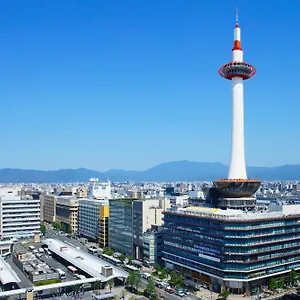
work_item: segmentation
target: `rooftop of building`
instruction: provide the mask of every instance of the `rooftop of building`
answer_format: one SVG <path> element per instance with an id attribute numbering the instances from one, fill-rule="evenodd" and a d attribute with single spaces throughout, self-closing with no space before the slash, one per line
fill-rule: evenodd
<path id="1" fill-rule="evenodd" d="M 5 261 L 4 259 L 0 257 L 0 280 L 3 285 L 10 283 L 16 283 L 21 282 L 21 281 L 17 275 Z"/>
<path id="2" fill-rule="evenodd" d="M 184 208 L 178 208 L 177 210 L 167 211 L 170 213 L 175 213 L 191 215 L 191 216 L 223 220 L 258 220 L 265 219 L 265 220 L 277 218 L 290 217 L 300 215 L 300 204 L 295 204 L 291 205 L 286 204 L 282 205 L 272 205 L 265 209 L 267 210 L 261 212 L 256 210 L 246 211 L 238 209 L 228 209 L 224 210 L 219 208 L 215 208 L 199 206 L 191 206 Z"/>
<path id="3" fill-rule="evenodd" d="M 74 266 L 82 270 L 88 274 L 93 277 L 100 278 L 103 283 L 113 278 L 118 277 L 127 277 L 128 273 L 94 256 L 87 253 L 59 240 L 53 239 L 47 239 L 43 242 L 48 245 L 50 251 L 55 253 L 67 261 Z M 102 275 L 102 267 L 105 267 L 109 265 L 113 268 L 113 275 L 106 277 Z"/>

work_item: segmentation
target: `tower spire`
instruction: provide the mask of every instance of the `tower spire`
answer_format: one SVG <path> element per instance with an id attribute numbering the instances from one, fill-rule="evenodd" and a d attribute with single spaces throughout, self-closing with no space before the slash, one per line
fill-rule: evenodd
<path id="1" fill-rule="evenodd" d="M 236 26 L 240 26 L 238 24 L 238 9 L 236 6 Z"/>

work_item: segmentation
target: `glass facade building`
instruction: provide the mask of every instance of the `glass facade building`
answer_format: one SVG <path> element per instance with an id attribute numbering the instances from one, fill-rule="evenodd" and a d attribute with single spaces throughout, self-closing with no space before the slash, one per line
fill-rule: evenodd
<path id="1" fill-rule="evenodd" d="M 109 212 L 110 216 L 109 223 L 109 247 L 120 252 L 124 253 L 125 255 L 133 257 L 134 256 L 133 251 L 133 200 L 129 199 L 113 199 L 109 201 Z"/>
<path id="2" fill-rule="evenodd" d="M 292 268 L 300 270 L 300 205 L 279 206 L 273 211 L 262 213 L 236 211 L 230 210 L 213 209 L 194 207 L 176 211 L 165 211 L 164 238 L 164 246 L 163 257 L 168 267 L 174 267 L 184 272 L 187 276 L 196 281 L 203 281 L 211 285 L 212 290 L 219 291 L 226 286 L 232 293 L 249 293 L 252 288 L 265 284 L 267 278 L 289 273 Z"/>
<path id="3" fill-rule="evenodd" d="M 144 232 L 151 228 L 152 225 L 162 225 L 163 211 L 169 202 L 159 199 L 154 199 L 142 200 L 131 198 L 129 199 L 113 199 L 109 201 L 110 216 L 109 229 L 109 246 L 113 249 L 117 251 L 133 257 L 139 260 L 143 260 L 144 252 Z"/>
<path id="4" fill-rule="evenodd" d="M 108 222 L 109 214 L 108 205 L 108 201 L 91 199 L 80 199 L 79 204 L 78 231 L 80 235 L 95 241 L 99 241 L 99 245 L 102 249 L 108 245 Z"/>

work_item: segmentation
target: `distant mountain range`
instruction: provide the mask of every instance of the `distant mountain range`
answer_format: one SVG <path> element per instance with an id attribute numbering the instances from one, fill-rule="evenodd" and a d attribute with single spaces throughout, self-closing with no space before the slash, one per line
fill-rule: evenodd
<path id="1" fill-rule="evenodd" d="M 33 182 L 37 183 L 54 182 L 86 182 L 92 177 L 96 177 L 103 182 L 108 178 L 112 181 L 209 181 L 227 177 L 228 167 L 220 163 L 181 161 L 175 161 L 157 165 L 145 171 L 133 171 L 114 169 L 104 172 L 100 172 L 83 168 L 77 169 L 63 169 L 51 171 L 32 170 L 12 169 L 0 169 L 0 182 L 5 183 L 28 183 Z M 275 167 L 248 167 L 247 169 L 249 178 L 257 178 L 261 180 L 300 180 L 300 165 L 286 165 Z"/>

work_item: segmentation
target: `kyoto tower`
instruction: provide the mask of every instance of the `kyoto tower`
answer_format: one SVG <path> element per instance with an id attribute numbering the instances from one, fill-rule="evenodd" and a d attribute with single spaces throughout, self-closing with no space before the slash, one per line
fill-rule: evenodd
<path id="1" fill-rule="evenodd" d="M 243 82 L 255 75 L 256 71 L 254 67 L 243 60 L 243 51 L 241 47 L 241 30 L 238 21 L 238 13 L 236 13 L 236 22 L 234 30 L 234 44 L 232 50 L 232 60 L 221 67 L 218 72 L 224 78 L 232 81 L 232 130 L 231 153 L 231 157 L 229 169 L 228 179 L 215 180 L 214 185 L 220 194 L 218 206 L 224 208 L 229 208 L 250 209 L 254 207 L 256 203 L 256 199 L 252 196 L 260 186 L 260 181 L 255 179 L 247 179 L 244 144 L 244 95 Z"/>

